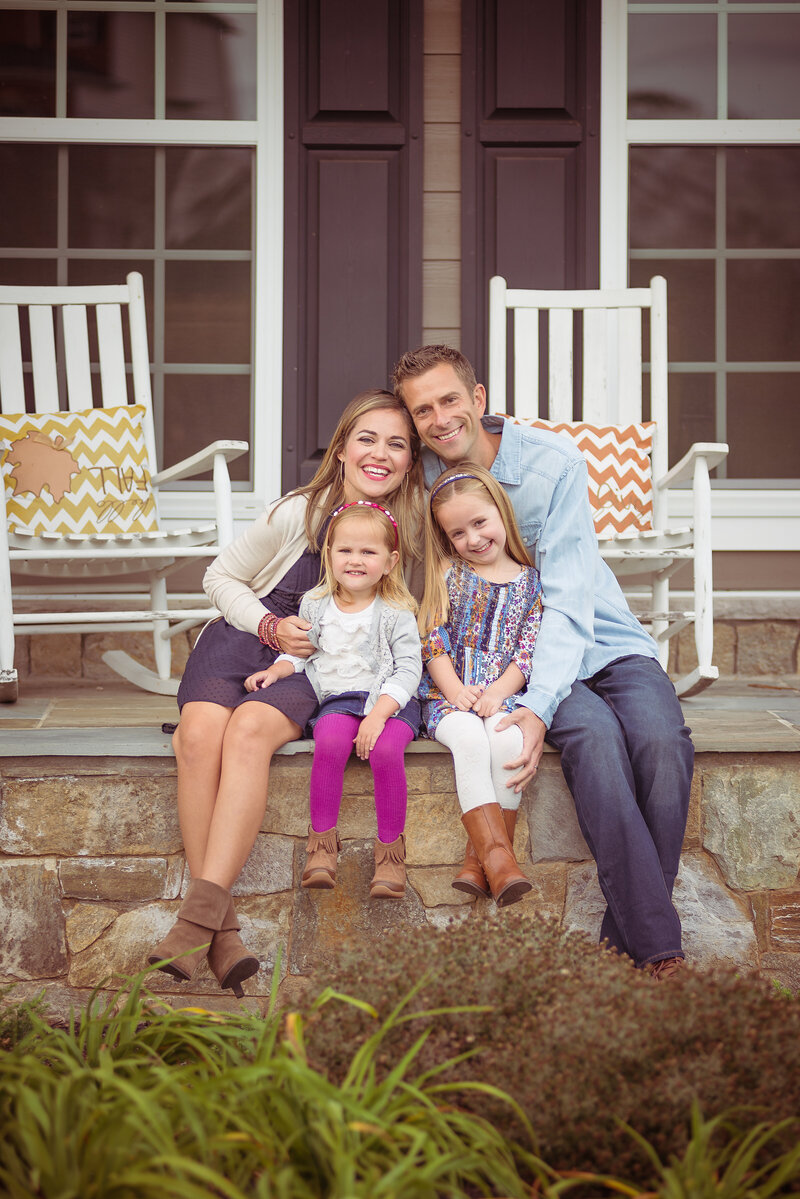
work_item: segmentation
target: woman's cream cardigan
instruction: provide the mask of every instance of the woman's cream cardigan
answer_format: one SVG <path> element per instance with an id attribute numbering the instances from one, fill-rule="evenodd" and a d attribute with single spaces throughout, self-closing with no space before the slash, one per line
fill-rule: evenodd
<path id="1" fill-rule="evenodd" d="M 259 624 L 266 611 L 259 598 L 269 593 L 281 580 L 292 565 L 297 562 L 308 545 L 305 529 L 305 517 L 308 501 L 305 495 L 291 495 L 287 499 L 273 503 L 246 531 L 222 551 L 207 569 L 203 581 L 204 589 L 211 602 L 232 626 L 257 636 Z"/>

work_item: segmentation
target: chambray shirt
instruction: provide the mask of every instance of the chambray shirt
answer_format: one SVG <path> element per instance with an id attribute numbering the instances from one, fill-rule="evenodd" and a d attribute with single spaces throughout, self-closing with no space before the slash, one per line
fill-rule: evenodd
<path id="1" fill-rule="evenodd" d="M 590 678 L 613 661 L 630 654 L 658 658 L 657 645 L 631 612 L 613 572 L 600 556 L 588 496 L 588 472 L 583 454 L 562 435 L 515 424 L 498 416 L 484 416 L 483 425 L 490 433 L 502 432 L 500 447 L 490 471 L 509 494 L 525 545 L 541 575 L 543 595 L 542 621 L 536 644 L 532 675 L 528 688 L 518 702 L 530 708 L 549 728 L 559 703 L 569 694 L 573 682 Z M 429 486 L 446 466 L 428 450 L 424 454 L 426 480 Z"/>

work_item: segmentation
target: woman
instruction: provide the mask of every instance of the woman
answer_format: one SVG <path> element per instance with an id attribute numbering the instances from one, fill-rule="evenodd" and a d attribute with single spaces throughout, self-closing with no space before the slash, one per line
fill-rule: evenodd
<path id="1" fill-rule="evenodd" d="M 271 665 L 280 651 L 307 658 L 314 650 L 307 636 L 308 623 L 297 616 L 301 596 L 319 581 L 321 544 L 328 518 L 341 504 L 361 500 L 388 502 L 398 515 L 403 561 L 412 564 L 419 555 L 423 486 L 417 434 L 403 404 L 387 391 L 374 390 L 360 393 L 345 410 L 312 482 L 278 501 L 212 563 L 204 579 L 205 592 L 224 617 L 205 628 L 188 661 L 178 696 L 181 719 L 173 740 L 178 770 L 178 811 L 186 855 L 192 878 L 175 925 L 149 957 L 151 965 L 172 958 L 162 969 L 183 980 L 191 980 L 206 956 L 220 986 L 242 996 L 241 982 L 258 970 L 258 960 L 243 947 L 230 892 L 254 845 L 266 807 L 270 761 L 275 750 L 300 736 L 316 705 L 316 696 L 303 671 L 266 688 L 248 692 L 243 684 L 248 674 Z"/>

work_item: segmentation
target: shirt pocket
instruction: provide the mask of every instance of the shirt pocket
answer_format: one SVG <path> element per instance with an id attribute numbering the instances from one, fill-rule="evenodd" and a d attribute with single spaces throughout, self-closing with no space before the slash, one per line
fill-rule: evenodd
<path id="1" fill-rule="evenodd" d="M 540 537 L 542 527 L 540 521 L 528 521 L 518 525 L 523 542 L 528 550 L 532 551 L 538 542 Z"/>

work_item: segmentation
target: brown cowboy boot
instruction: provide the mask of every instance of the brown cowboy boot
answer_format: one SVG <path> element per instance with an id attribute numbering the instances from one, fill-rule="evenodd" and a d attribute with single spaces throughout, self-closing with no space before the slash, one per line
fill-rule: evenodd
<path id="1" fill-rule="evenodd" d="M 236 998 L 243 998 L 242 982 L 256 973 L 259 967 L 259 960 L 247 951 L 239 935 L 240 927 L 232 899 L 230 899 L 222 928 L 214 934 L 208 956 L 208 965 L 222 989 L 231 988 Z"/>
<path id="2" fill-rule="evenodd" d="M 463 814 L 462 820 L 487 877 L 493 898 L 498 906 L 506 906 L 517 901 L 531 889 L 531 884 L 519 869 L 508 834 L 502 810 L 497 802 L 482 805 Z"/>
<path id="3" fill-rule="evenodd" d="M 307 859 L 301 882 L 302 887 L 318 889 L 333 889 L 335 882 L 338 852 L 342 849 L 336 826 L 324 832 L 316 832 L 309 826 L 306 849 Z"/>
<path id="4" fill-rule="evenodd" d="M 183 981 L 191 980 L 207 956 L 213 935 L 223 928 L 230 900 L 229 892 L 216 884 L 203 879 L 193 879 L 190 883 L 184 900 L 178 912 L 178 919 L 170 931 L 149 956 L 148 960 L 151 965 L 156 965 L 167 959 L 175 959 L 158 966 L 161 970 Z"/>
<path id="5" fill-rule="evenodd" d="M 453 888 L 483 898 L 488 898 L 491 894 L 489 884 L 471 841 L 467 841 L 464 862 L 461 870 L 451 884 Z M 514 833 L 517 820 L 517 809 L 502 809 L 509 840 L 513 848 Z"/>
<path id="6" fill-rule="evenodd" d="M 404 897 L 406 882 L 405 855 L 405 839 L 402 833 L 394 842 L 386 844 L 376 838 L 374 848 L 375 871 L 370 888 L 370 897 L 400 899 Z"/>

